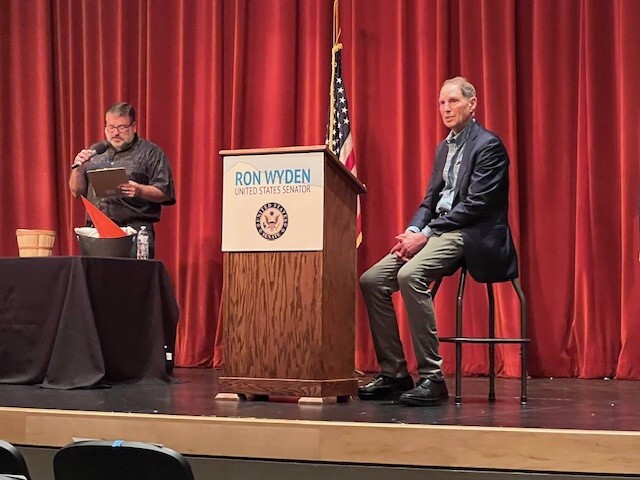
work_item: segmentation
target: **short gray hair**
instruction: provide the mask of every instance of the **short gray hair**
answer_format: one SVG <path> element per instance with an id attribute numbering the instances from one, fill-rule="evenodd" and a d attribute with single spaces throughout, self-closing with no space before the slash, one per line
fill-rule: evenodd
<path id="1" fill-rule="evenodd" d="M 456 85 L 460 88 L 462 93 L 465 98 L 469 99 L 476 96 L 476 90 L 474 86 L 465 78 L 461 76 L 458 76 L 451 78 L 444 81 L 443 86 L 447 84 L 452 84 Z"/>

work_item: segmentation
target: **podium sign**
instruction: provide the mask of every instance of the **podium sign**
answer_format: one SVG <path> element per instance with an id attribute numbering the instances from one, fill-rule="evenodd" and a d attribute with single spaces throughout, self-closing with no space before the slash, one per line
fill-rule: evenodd
<path id="1" fill-rule="evenodd" d="M 318 397 L 344 398 L 357 393 L 357 381 L 354 377 L 354 360 L 356 261 L 356 196 L 365 191 L 364 186 L 323 146 L 273 149 L 222 151 L 225 172 L 223 197 L 223 280 L 224 374 L 219 378 L 220 395 L 284 395 L 304 397 L 316 401 Z"/>
<path id="2" fill-rule="evenodd" d="M 266 155 L 250 155 L 228 156 L 224 158 L 222 251 L 318 251 L 323 249 L 324 152 L 285 153 Z"/>

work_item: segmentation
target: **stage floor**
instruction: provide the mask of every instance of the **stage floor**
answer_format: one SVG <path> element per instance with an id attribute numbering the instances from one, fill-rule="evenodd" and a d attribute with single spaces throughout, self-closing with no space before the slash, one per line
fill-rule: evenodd
<path id="1" fill-rule="evenodd" d="M 436 457 L 441 467 L 568 472 L 619 473 L 640 473 L 640 437 L 639 382 L 610 380 L 530 379 L 527 405 L 519 404 L 519 379 L 496 379 L 497 402 L 487 401 L 488 379 L 475 377 L 463 378 L 462 405 L 455 405 L 452 396 L 448 405 L 426 408 L 407 407 L 394 402 L 362 402 L 357 399 L 341 404 L 299 405 L 292 399 L 272 399 L 268 401 L 215 400 L 218 373 L 214 370 L 176 368 L 174 374 L 179 383 L 116 385 L 111 388 L 63 391 L 46 389 L 35 386 L 0 385 L 0 418 L 4 439 L 22 445 L 62 446 L 76 438 L 118 438 L 162 443 L 186 454 L 232 457 L 397 465 L 433 466 Z M 451 395 L 454 379 L 447 379 Z"/>
<path id="2" fill-rule="evenodd" d="M 451 397 L 448 405 L 426 408 L 407 407 L 391 401 L 377 402 L 364 402 L 356 399 L 346 403 L 317 406 L 298 406 L 296 399 L 276 398 L 269 401 L 241 401 L 215 400 L 218 372 L 212 369 L 176 368 L 173 375 L 181 382 L 174 384 L 143 384 L 119 385 L 103 389 L 71 390 L 49 390 L 36 386 L 0 385 L 0 406 L 9 407 L 180 415 L 326 421 L 502 427 L 631 431 L 640 431 L 640 382 L 609 380 L 555 379 L 529 379 L 528 404 L 519 404 L 519 379 L 496 379 L 496 403 L 487 402 L 488 378 L 468 377 L 463 378 L 463 405 L 455 405 L 453 401 L 453 379 L 447 379 Z"/>

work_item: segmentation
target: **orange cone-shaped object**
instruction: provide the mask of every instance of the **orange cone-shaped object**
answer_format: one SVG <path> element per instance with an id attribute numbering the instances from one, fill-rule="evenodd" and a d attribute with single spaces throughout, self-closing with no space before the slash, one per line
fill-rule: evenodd
<path id="1" fill-rule="evenodd" d="M 127 236 L 127 234 L 114 222 L 82 195 L 81 197 L 87 212 L 99 234 L 103 238 L 118 238 Z"/>

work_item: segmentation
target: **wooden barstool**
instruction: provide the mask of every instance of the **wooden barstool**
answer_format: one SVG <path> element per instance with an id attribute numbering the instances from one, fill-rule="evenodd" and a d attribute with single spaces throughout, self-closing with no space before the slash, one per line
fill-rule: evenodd
<path id="1" fill-rule="evenodd" d="M 455 383 L 455 404 L 461 404 L 462 360 L 462 345 L 468 343 L 487 344 L 489 351 L 489 401 L 495 401 L 495 344 L 515 344 L 520 345 L 521 366 L 521 388 L 520 401 L 522 405 L 527 403 L 527 347 L 530 340 L 527 336 L 527 323 L 526 300 L 518 278 L 512 279 L 510 281 L 519 299 L 520 305 L 520 338 L 495 338 L 495 303 L 492 283 L 486 283 L 489 306 L 488 327 L 489 325 L 488 337 L 464 337 L 462 328 L 463 324 L 462 312 L 463 308 L 463 297 L 467 272 L 466 267 L 462 265 L 461 270 L 456 303 L 456 335 L 452 337 L 439 337 L 440 342 L 455 343 L 456 360 Z M 439 278 L 431 288 L 432 298 L 434 299 L 441 282 Z"/>

